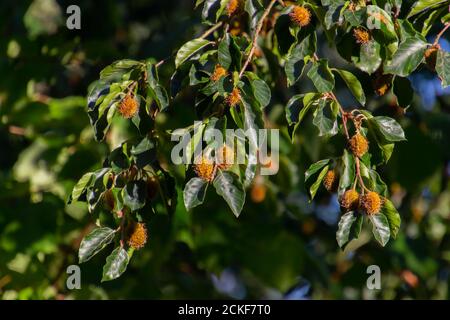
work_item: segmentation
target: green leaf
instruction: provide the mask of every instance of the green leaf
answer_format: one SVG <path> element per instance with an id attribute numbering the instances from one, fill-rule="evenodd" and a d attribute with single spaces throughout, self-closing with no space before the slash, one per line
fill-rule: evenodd
<path id="1" fill-rule="evenodd" d="M 330 103 L 328 101 L 321 99 L 318 106 L 314 112 L 313 124 L 319 129 L 319 136 L 330 137 L 338 133 L 338 125 L 336 115 L 333 111 L 328 111 L 324 109 L 329 107 Z"/>
<path id="2" fill-rule="evenodd" d="M 428 44 L 418 37 L 410 37 L 401 42 L 391 61 L 386 62 L 384 68 L 384 72 L 394 74 L 405 77 L 412 73 L 419 65 L 423 61 L 425 49 Z"/>
<path id="3" fill-rule="evenodd" d="M 373 40 L 361 45 L 360 48 L 360 53 L 359 57 L 352 57 L 352 60 L 359 69 L 369 74 L 374 73 L 379 67 L 382 61 L 380 54 L 380 44 Z"/>
<path id="4" fill-rule="evenodd" d="M 385 215 L 387 219 L 389 224 L 390 232 L 391 237 L 395 239 L 399 230 L 401 223 L 401 219 L 400 215 L 395 207 L 392 202 L 388 199 L 384 199 L 384 202 L 382 207 L 380 213 L 381 214 Z"/>
<path id="5" fill-rule="evenodd" d="M 236 217 L 239 217 L 245 202 L 245 191 L 243 186 L 238 177 L 235 173 L 231 172 L 223 172 L 220 170 L 218 170 L 215 178 L 213 184 L 216 190 L 217 194 L 223 197 L 229 206 Z"/>
<path id="6" fill-rule="evenodd" d="M 368 121 L 375 124 L 375 126 L 384 138 L 388 141 L 393 142 L 402 141 L 406 140 L 403 129 L 397 121 L 389 117 L 382 116 L 378 116 L 370 119 Z"/>
<path id="7" fill-rule="evenodd" d="M 287 78 L 287 82 L 288 86 L 290 86 L 297 82 L 301 76 L 303 72 L 305 64 L 305 60 L 313 55 L 316 50 L 316 35 L 317 34 L 313 33 L 304 38 L 301 42 L 289 50 L 289 54 L 286 60 L 285 67 L 284 67 Z"/>
<path id="8" fill-rule="evenodd" d="M 115 236 L 115 230 L 107 227 L 95 228 L 91 233 L 86 236 L 82 240 L 78 251 L 79 263 L 85 262 L 91 259 L 95 255 L 103 249 L 110 243 L 111 243 Z"/>
<path id="9" fill-rule="evenodd" d="M 121 276 L 125 271 L 127 267 L 129 260 L 128 254 L 126 250 L 119 246 L 107 257 L 106 262 L 103 268 L 103 273 L 102 282 L 107 281 L 113 280 Z"/>
<path id="10" fill-rule="evenodd" d="M 301 122 L 305 115 L 308 109 L 316 100 L 321 95 L 313 92 L 309 93 L 296 95 L 291 98 L 288 102 L 285 109 L 286 113 L 286 118 L 289 125 L 297 124 Z M 302 102 L 298 103 L 302 98 Z"/>
<path id="11" fill-rule="evenodd" d="M 314 62 L 307 74 L 312 81 L 317 90 L 322 93 L 329 92 L 333 90 L 335 82 L 334 81 L 334 77 L 328 65 L 328 60 L 322 59 L 317 62 Z"/>
<path id="12" fill-rule="evenodd" d="M 178 51 L 175 60 L 175 64 L 176 68 L 178 68 L 190 57 L 195 53 L 211 43 L 211 42 L 205 39 L 194 39 L 184 44 Z"/>
<path id="13" fill-rule="evenodd" d="M 344 249 L 347 244 L 352 240 L 358 238 L 362 228 L 363 219 L 362 215 L 356 212 L 351 211 L 344 214 L 341 218 L 338 224 L 338 229 L 336 233 L 336 239 L 340 248 Z"/>
<path id="14" fill-rule="evenodd" d="M 342 171 L 339 182 L 339 190 L 341 193 L 343 192 L 351 186 L 355 178 L 355 160 L 352 154 L 351 154 L 345 149 L 344 148 L 344 153 L 342 157 Z"/>
<path id="15" fill-rule="evenodd" d="M 184 199 L 184 203 L 187 210 L 190 210 L 195 207 L 203 203 L 205 197 L 208 184 L 205 180 L 195 177 L 188 181 L 188 182 L 185 186 L 183 193 Z"/>
<path id="16" fill-rule="evenodd" d="M 260 79 L 255 79 L 251 81 L 251 85 L 253 92 L 254 95 L 257 101 L 258 101 L 262 108 L 264 108 L 270 103 L 271 97 L 271 91 L 269 87 L 266 82 Z"/>
<path id="17" fill-rule="evenodd" d="M 100 73 L 100 79 L 108 81 L 116 81 L 121 80 L 123 75 L 128 72 L 129 72 L 134 68 L 138 66 L 142 65 L 142 63 L 138 61 L 128 59 L 124 59 L 122 60 L 116 61 L 111 64 L 103 69 Z"/>
<path id="18" fill-rule="evenodd" d="M 318 176 L 316 180 L 311 186 L 309 189 L 310 193 L 310 199 L 313 200 L 321 184 L 323 179 L 328 171 L 329 167 L 327 164 L 321 171 Z"/>
<path id="19" fill-rule="evenodd" d="M 381 39 L 384 44 L 390 43 L 398 40 L 394 25 L 390 16 L 385 10 L 376 5 L 369 5 L 366 7 L 367 13 L 367 21 L 366 23 L 369 29 L 373 30 L 374 36 L 377 37 L 377 32 L 381 31 L 382 34 Z"/>
<path id="20" fill-rule="evenodd" d="M 221 66 L 226 69 L 229 69 L 231 65 L 232 61 L 232 57 L 230 51 L 230 35 L 227 33 L 223 39 L 219 44 L 218 49 L 218 61 Z"/>
<path id="21" fill-rule="evenodd" d="M 332 71 L 334 71 L 338 73 L 344 81 L 349 89 L 357 100 L 361 105 L 365 105 L 366 101 L 366 99 L 364 91 L 360 82 L 351 72 L 345 70 L 339 69 L 332 69 Z"/>
<path id="22" fill-rule="evenodd" d="M 405 108 L 405 109 L 409 107 L 412 102 L 414 95 L 414 91 L 408 78 L 405 78 L 397 76 L 394 78 L 393 85 L 393 92 L 395 95 L 397 99 L 397 103 L 400 107 Z"/>
<path id="23" fill-rule="evenodd" d="M 87 187 L 90 186 L 91 182 L 93 181 L 94 173 L 85 173 L 80 179 L 74 187 L 72 191 L 71 197 L 69 203 L 73 202 L 78 200 L 81 195 L 85 192 Z"/>
<path id="24" fill-rule="evenodd" d="M 438 50 L 436 62 L 436 71 L 441 80 L 443 88 L 444 87 L 446 87 L 450 85 L 450 53 L 442 50 Z"/>
<path id="25" fill-rule="evenodd" d="M 325 160 L 321 160 L 311 165 L 310 166 L 305 173 L 305 182 L 306 182 L 313 176 L 318 172 L 325 166 L 330 162 L 330 159 L 323 159 Z"/>
<path id="26" fill-rule="evenodd" d="M 139 180 L 141 181 L 134 181 L 128 182 L 122 192 L 123 200 L 124 205 L 128 207 L 131 211 L 135 211 L 145 206 L 147 194 L 147 187 L 145 181 Z"/>
<path id="27" fill-rule="evenodd" d="M 390 232 L 389 223 L 385 215 L 383 214 L 378 213 L 378 214 L 368 216 L 370 220 L 372 223 L 372 232 L 376 240 L 384 247 L 387 243 L 389 240 L 390 236 Z"/>
<path id="28" fill-rule="evenodd" d="M 424 11 L 444 4 L 450 2 L 447 0 L 420 0 L 415 3 L 410 12 L 408 15 L 408 19 L 409 18 L 420 13 Z"/>

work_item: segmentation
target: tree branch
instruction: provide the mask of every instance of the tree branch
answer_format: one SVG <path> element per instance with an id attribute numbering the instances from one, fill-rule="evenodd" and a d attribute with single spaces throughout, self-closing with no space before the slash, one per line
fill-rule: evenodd
<path id="1" fill-rule="evenodd" d="M 271 1 L 268 6 L 265 10 L 261 17 L 261 19 L 259 20 L 253 37 L 251 49 L 249 54 L 244 64 L 239 73 L 239 77 L 240 79 L 251 61 L 255 51 L 259 34 L 261 31 L 264 21 L 270 12 L 272 8 L 277 1 L 278 0 L 271 0 Z"/>

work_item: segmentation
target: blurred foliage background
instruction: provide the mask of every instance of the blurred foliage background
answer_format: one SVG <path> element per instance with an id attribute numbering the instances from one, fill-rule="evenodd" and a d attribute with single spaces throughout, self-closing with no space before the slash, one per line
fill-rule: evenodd
<path id="1" fill-rule="evenodd" d="M 1 0 L 0 8 L 0 298 L 5 299 L 106 299 L 177 298 L 360 299 L 399 299 L 403 298 L 448 299 L 450 295 L 450 187 L 450 90 L 441 89 L 437 77 L 423 68 L 411 76 L 415 91 L 414 103 L 404 114 L 396 107 L 392 96 L 369 97 L 368 108 L 379 114 L 395 117 L 404 127 L 408 141 L 398 144 L 391 160 L 381 171 L 403 220 L 398 238 L 382 249 L 371 237 L 369 228 L 342 253 L 336 242 L 335 234 L 340 213 L 336 196 L 320 193 L 313 203 L 308 203 L 303 183 L 303 172 L 311 163 L 342 149 L 339 144 L 319 139 L 311 121 L 305 121 L 294 144 L 290 143 L 286 130 L 282 136 L 279 175 L 263 178 L 263 190 L 252 190 L 240 218 L 236 219 L 224 202 L 210 195 L 204 205 L 188 213 L 184 208 L 180 189 L 176 214 L 171 218 L 165 215 L 154 215 L 149 226 L 150 238 L 146 248 L 136 254 L 122 278 L 101 284 L 101 269 L 108 253 L 104 251 L 82 266 L 82 289 L 69 291 L 65 286 L 67 265 L 77 264 L 77 250 L 82 237 L 93 228 L 94 222 L 84 203 L 65 205 L 73 186 L 83 173 L 100 168 L 108 152 L 118 145 L 130 128 L 118 122 L 105 143 L 95 143 L 86 111 L 87 88 L 103 67 L 118 59 L 145 59 L 153 57 L 156 62 L 169 56 L 186 41 L 205 30 L 192 1 L 170 0 L 77 1 L 82 13 L 82 30 L 68 30 L 65 26 L 69 1 L 43 0 L 25 1 Z M 192 102 L 188 97 L 177 101 L 170 111 L 157 119 L 161 126 L 170 128 L 185 127 L 195 119 Z M 304 81 L 290 89 L 277 88 L 267 116 L 275 126 L 285 127 L 284 106 L 293 93 L 306 92 Z M 382 272 L 382 290 L 368 290 L 366 268 L 373 264 L 379 265 Z M 343 62 L 319 37 L 320 50 L 336 64 Z M 168 80 L 174 65 L 164 63 L 159 76 Z M 361 73 L 361 82 L 367 86 L 366 93 L 372 91 L 370 79 Z M 449 51 L 450 44 L 444 35 L 440 44 Z M 342 102 L 350 101 L 342 84 Z"/>

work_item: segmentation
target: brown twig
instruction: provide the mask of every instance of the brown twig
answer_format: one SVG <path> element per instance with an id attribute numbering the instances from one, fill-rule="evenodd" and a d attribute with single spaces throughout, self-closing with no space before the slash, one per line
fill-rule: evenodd
<path id="1" fill-rule="evenodd" d="M 222 26 L 223 22 L 221 21 L 220 21 L 209 29 L 204 32 L 199 38 L 199 39 L 203 39 L 210 35 L 212 33 L 216 30 Z"/>
<path id="2" fill-rule="evenodd" d="M 445 26 L 439 33 L 436 37 L 435 42 L 434 40 L 433 46 L 436 46 L 438 43 L 441 37 L 448 28 L 450 28 L 450 22 L 448 23 L 446 23 Z"/>
<path id="3" fill-rule="evenodd" d="M 268 6 L 263 13 L 259 21 L 258 22 L 252 41 L 251 49 L 247 58 L 244 64 L 239 73 L 239 77 L 240 79 L 251 61 L 253 56 L 256 49 L 258 37 L 261 30 L 263 26 L 264 21 L 270 12 L 272 8 L 277 1 L 278 0 L 271 0 L 271 1 Z"/>

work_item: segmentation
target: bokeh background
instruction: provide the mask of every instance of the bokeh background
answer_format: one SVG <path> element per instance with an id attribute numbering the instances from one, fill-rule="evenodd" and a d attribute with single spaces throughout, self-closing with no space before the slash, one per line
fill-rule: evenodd
<path id="1" fill-rule="evenodd" d="M 404 115 L 396 106 L 394 96 L 372 97 L 371 79 L 358 73 L 370 101 L 366 107 L 374 112 L 396 118 L 404 128 L 408 141 L 398 144 L 390 161 L 381 171 L 403 220 L 398 238 L 382 248 L 373 240 L 367 225 L 359 239 L 342 252 L 336 243 L 335 234 L 340 213 L 336 196 L 319 193 L 314 202 L 309 204 L 303 183 L 303 172 L 311 163 L 331 154 L 341 152 L 341 146 L 319 139 L 311 121 L 305 121 L 292 145 L 284 128 L 282 134 L 280 172 L 275 176 L 263 178 L 265 194 L 249 191 L 243 212 L 237 220 L 223 201 L 210 194 L 204 205 L 190 212 L 186 212 L 180 195 L 175 216 L 154 215 L 149 226 L 150 238 L 146 248 L 135 254 L 125 274 L 118 280 L 101 284 L 101 273 L 107 252 L 102 252 L 82 266 L 82 289 L 70 291 L 65 286 L 67 265 L 77 264 L 77 250 L 82 237 L 93 228 L 94 222 L 84 203 L 66 204 L 71 189 L 83 173 L 100 168 L 104 158 L 130 131 L 125 123 L 117 122 L 106 142 L 96 143 L 86 112 L 87 86 L 97 78 L 101 69 L 116 60 L 126 58 L 159 60 L 169 56 L 186 41 L 203 32 L 199 10 L 195 10 L 193 1 L 182 0 L 72 1 L 40 0 L 27 1 L 1 0 L 0 5 L 0 299 L 163 299 L 184 298 L 343 299 L 448 299 L 450 280 L 450 187 L 450 88 L 444 91 L 435 75 L 422 68 L 410 77 L 415 89 L 414 102 Z M 192 102 L 188 95 L 176 101 L 170 111 L 157 119 L 159 125 L 169 128 L 187 127 L 195 118 Z M 284 106 L 291 95 L 307 91 L 308 84 L 302 81 L 292 89 L 275 87 L 267 116 L 274 126 L 285 127 Z M 82 12 L 82 30 L 69 30 L 65 27 L 66 7 L 78 3 Z M 366 268 L 373 264 L 379 265 L 382 272 L 382 290 L 368 290 Z M 331 58 L 331 65 L 342 65 L 342 60 L 320 39 L 322 55 Z M 161 67 L 160 76 L 168 86 L 174 64 L 168 63 Z M 352 104 L 342 83 L 337 93 L 345 106 Z M 441 45 L 450 51 L 448 34 L 441 39 Z M 181 186 L 183 178 L 180 174 L 177 178 Z M 438 30 L 432 30 L 430 40 Z"/>

